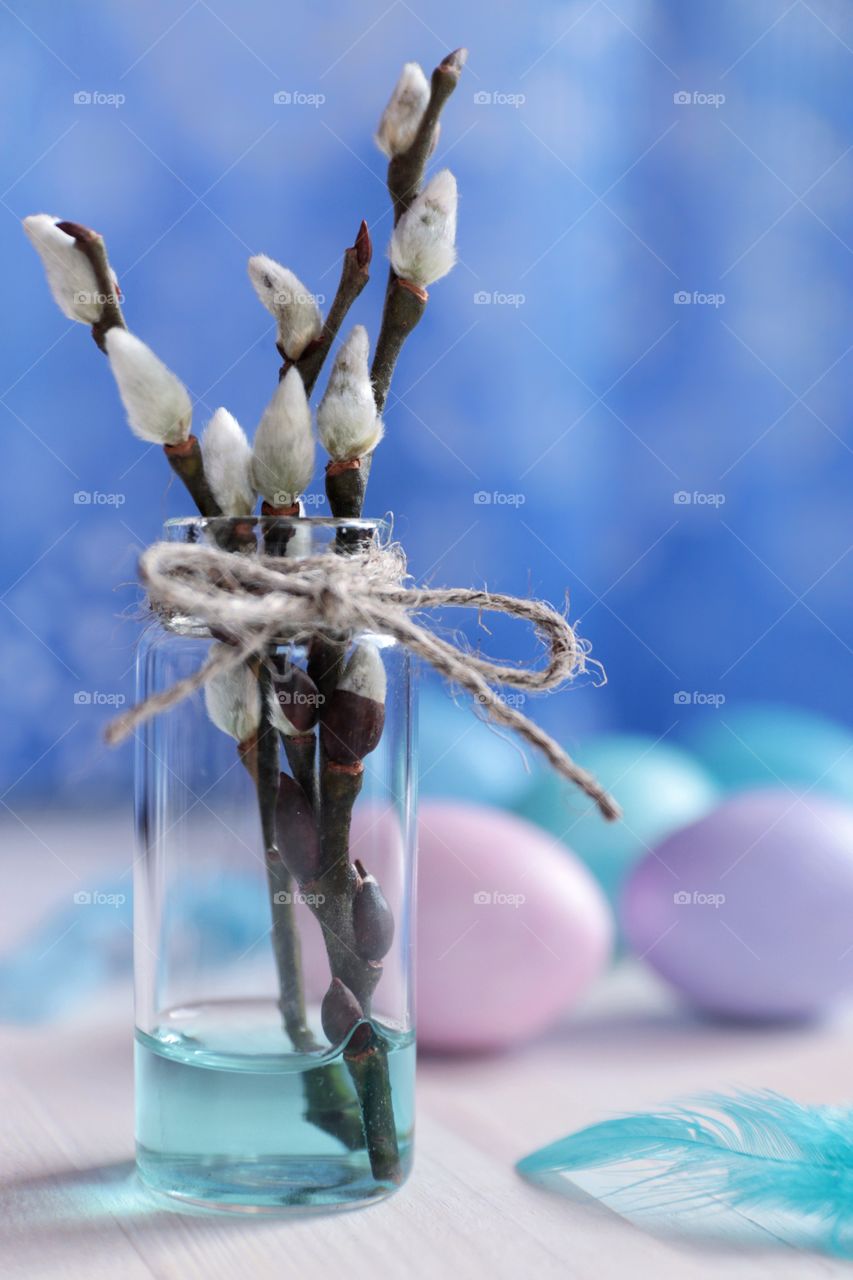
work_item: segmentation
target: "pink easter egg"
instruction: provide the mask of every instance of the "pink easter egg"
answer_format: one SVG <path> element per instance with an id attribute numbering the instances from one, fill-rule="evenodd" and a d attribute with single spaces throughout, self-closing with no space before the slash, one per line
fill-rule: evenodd
<path id="1" fill-rule="evenodd" d="M 562 844 L 526 820 L 494 808 L 454 802 L 429 801 L 422 804 L 419 827 L 417 990 L 417 1024 L 420 1047 L 443 1052 L 469 1052 L 506 1047 L 544 1031 L 563 1015 L 608 964 L 614 931 L 607 902 L 589 872 Z"/>

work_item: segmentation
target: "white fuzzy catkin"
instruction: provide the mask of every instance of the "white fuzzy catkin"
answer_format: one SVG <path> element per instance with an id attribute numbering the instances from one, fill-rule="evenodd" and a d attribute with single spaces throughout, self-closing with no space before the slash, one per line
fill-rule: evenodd
<path id="1" fill-rule="evenodd" d="M 445 169 L 436 174 L 403 214 L 393 232 L 389 253 L 393 269 L 398 276 L 422 288 L 426 287 L 448 273 L 456 261 L 455 241 L 457 216 L 457 191 L 456 182 L 451 172 Z"/>
<path id="2" fill-rule="evenodd" d="M 365 326 L 356 325 L 338 351 L 324 396 L 317 410 L 318 436 L 333 461 L 350 461 L 371 452 L 383 437 L 383 424 L 376 411 L 368 365 L 369 341 Z"/>
<path id="3" fill-rule="evenodd" d="M 94 271 L 88 259 L 75 240 L 56 225 L 59 220 L 47 213 L 27 216 L 22 222 L 25 231 L 42 261 L 50 291 L 59 308 L 69 319 L 90 325 L 99 321 L 103 307 Z M 117 283 L 113 274 L 113 281 L 117 292 Z"/>
<path id="4" fill-rule="evenodd" d="M 377 146 L 390 158 L 407 151 L 413 141 L 430 96 L 430 85 L 420 65 L 414 61 L 405 64 L 380 121 L 375 138 Z"/>
<path id="5" fill-rule="evenodd" d="M 205 474 L 214 497 L 225 516 L 237 517 L 250 515 L 256 502 L 256 494 L 251 482 L 250 473 L 252 450 L 247 438 L 236 419 L 224 408 L 220 407 L 215 412 L 205 430 L 202 442 L 202 452 Z"/>
<path id="6" fill-rule="evenodd" d="M 310 412 L 301 376 L 297 369 L 291 368 L 279 384 L 262 417 L 255 436 L 251 466 L 252 485 L 273 507 L 292 506 L 310 481 L 313 472 L 315 450 Z"/>
<path id="7" fill-rule="evenodd" d="M 205 703 L 209 718 L 220 730 L 234 738 L 239 743 L 246 741 L 259 728 L 261 717 L 261 701 L 258 681 L 247 665 L 241 664 L 211 676 L 204 687 Z M 226 650 L 228 646 L 218 644 L 211 647 L 210 658 Z"/>
<path id="8" fill-rule="evenodd" d="M 337 686 L 339 690 L 350 692 L 375 701 L 384 705 L 386 697 L 386 673 L 379 651 L 373 644 L 362 642 L 355 646 Z"/>
<path id="9" fill-rule="evenodd" d="M 107 333 L 105 341 L 110 363 L 132 432 L 147 442 L 172 445 L 183 443 L 188 438 L 192 416 L 192 403 L 187 389 L 145 343 L 125 329 L 114 327 Z"/>
<path id="10" fill-rule="evenodd" d="M 292 360 L 298 360 L 308 344 L 320 336 L 323 324 L 321 312 L 315 298 L 293 272 L 265 255 L 257 255 L 249 259 L 248 268 L 250 279 L 260 301 L 278 321 L 278 340 L 287 357 Z"/>

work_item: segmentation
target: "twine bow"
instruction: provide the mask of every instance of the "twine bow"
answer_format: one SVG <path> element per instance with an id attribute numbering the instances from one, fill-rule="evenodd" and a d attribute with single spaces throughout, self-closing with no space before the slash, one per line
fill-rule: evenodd
<path id="1" fill-rule="evenodd" d="M 322 632 L 366 631 L 390 635 L 440 673 L 446 680 L 469 691 L 491 722 L 510 728 L 544 755 L 554 769 L 594 800 L 605 819 L 619 818 L 618 806 L 592 775 L 577 765 L 550 735 L 503 699 L 493 686 L 538 692 L 556 688 L 586 670 L 584 647 L 565 618 L 544 603 L 473 589 L 428 589 L 404 586 L 405 560 L 400 548 L 370 546 L 346 555 L 325 554 L 303 558 L 237 554 L 206 545 L 159 542 L 147 549 L 140 559 L 140 575 L 154 609 L 167 615 L 197 618 L 214 632 L 237 638 L 235 643 L 219 649 L 197 672 L 128 710 L 109 725 L 106 737 L 111 745 L 120 742 L 142 722 L 171 707 L 202 687 L 211 677 L 263 652 L 276 637 L 298 642 Z M 507 666 L 461 649 L 436 635 L 415 618 L 421 611 L 448 607 L 472 609 L 523 619 L 533 625 L 549 656 L 543 668 Z"/>

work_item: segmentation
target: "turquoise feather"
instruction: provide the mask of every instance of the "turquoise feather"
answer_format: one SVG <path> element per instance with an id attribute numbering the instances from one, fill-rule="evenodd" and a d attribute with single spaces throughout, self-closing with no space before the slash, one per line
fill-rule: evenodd
<path id="1" fill-rule="evenodd" d="M 730 1096 L 711 1095 L 661 1113 L 634 1114 L 589 1126 L 520 1160 L 517 1171 L 532 1181 L 550 1181 L 550 1175 L 643 1165 L 638 1179 L 617 1193 L 635 1212 L 734 1212 L 760 1225 L 762 1214 L 784 1219 L 788 1244 L 806 1242 L 836 1254 L 853 1257 L 853 1106 L 806 1106 L 769 1091 Z"/>

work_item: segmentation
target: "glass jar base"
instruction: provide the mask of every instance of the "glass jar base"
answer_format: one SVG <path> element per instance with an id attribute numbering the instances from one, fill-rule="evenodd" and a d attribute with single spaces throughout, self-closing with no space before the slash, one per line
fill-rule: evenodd
<path id="1" fill-rule="evenodd" d="M 252 999 L 182 1006 L 165 1014 L 155 1036 L 136 1030 L 137 1167 L 142 1180 L 150 1189 L 197 1206 L 250 1213 L 354 1207 L 391 1194 L 406 1178 L 412 1163 L 414 1044 L 413 1035 L 383 1028 L 391 1133 L 380 1135 L 394 1144 L 395 1158 L 374 1170 L 366 1145 L 357 1084 L 340 1050 L 303 1055 L 286 1049 L 280 1013 L 274 1001 Z M 386 1152 L 377 1147 L 375 1165 Z"/>
<path id="2" fill-rule="evenodd" d="M 376 1182 L 367 1163 L 349 1156 L 301 1159 L 297 1158 L 238 1160 L 225 1157 L 219 1160 L 165 1157 L 138 1147 L 137 1169 L 142 1182 L 152 1192 L 192 1208 L 209 1212 L 267 1215 L 277 1215 L 354 1210 L 386 1198 L 398 1190 L 411 1168 L 411 1152 L 401 1151 L 403 1178 L 399 1184 Z"/>

